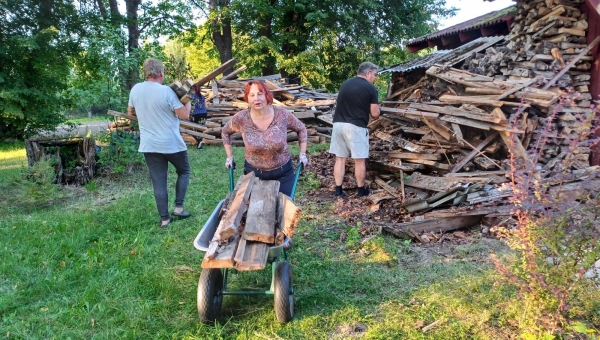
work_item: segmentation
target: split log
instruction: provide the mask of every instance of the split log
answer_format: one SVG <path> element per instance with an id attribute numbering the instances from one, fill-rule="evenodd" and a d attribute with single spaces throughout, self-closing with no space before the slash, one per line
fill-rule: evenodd
<path id="1" fill-rule="evenodd" d="M 285 235 L 290 238 L 294 235 L 296 228 L 297 224 L 302 216 L 302 210 L 294 203 L 292 199 L 283 193 L 279 193 L 279 197 L 277 207 L 277 225 L 279 230 Z"/>
<path id="2" fill-rule="evenodd" d="M 248 201 L 252 188 L 252 187 L 257 180 L 253 172 L 240 177 L 235 188 L 236 196 L 233 198 L 228 210 L 221 220 L 217 229 L 216 234 L 222 240 L 227 240 L 231 236 L 239 234 L 238 229 L 241 220 L 248 207 Z"/>

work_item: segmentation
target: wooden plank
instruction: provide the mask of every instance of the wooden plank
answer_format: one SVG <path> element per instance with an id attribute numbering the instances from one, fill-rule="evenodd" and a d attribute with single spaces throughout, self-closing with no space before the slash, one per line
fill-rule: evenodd
<path id="1" fill-rule="evenodd" d="M 194 84 L 194 85 L 199 86 L 201 86 L 209 82 L 214 79 L 225 70 L 231 67 L 237 63 L 237 60 L 233 59 L 230 59 L 230 60 L 224 63 L 220 66 L 209 73 Z"/>
<path id="2" fill-rule="evenodd" d="M 279 188 L 280 182 L 275 180 L 269 181 L 258 180 L 253 185 L 246 217 L 245 229 L 242 235 L 243 240 L 256 241 L 269 244 L 273 244 L 275 240 L 275 234 L 276 212 Z"/>
<path id="3" fill-rule="evenodd" d="M 208 139 L 212 140 L 216 139 L 216 137 L 212 135 L 207 134 L 191 130 L 185 129 L 180 127 L 180 132 L 181 132 L 194 136 Z"/>
<path id="4" fill-rule="evenodd" d="M 454 133 L 455 138 L 458 142 L 460 144 L 464 144 L 464 138 L 462 132 L 462 131 L 459 125 L 455 123 L 452 123 L 451 125 Z"/>
<path id="5" fill-rule="evenodd" d="M 388 152 L 383 152 L 381 153 L 385 154 L 391 158 L 408 159 L 412 159 L 433 160 L 439 160 L 441 159 L 441 155 L 437 153 L 431 154 L 420 153 L 416 153 L 397 151 L 392 151 Z"/>
<path id="6" fill-rule="evenodd" d="M 235 268 L 240 271 L 260 270 L 265 268 L 267 262 L 269 249 L 269 245 L 261 242 L 249 241 L 241 238 L 239 250 L 235 255 Z"/>
<path id="7" fill-rule="evenodd" d="M 533 84 L 539 80 L 539 76 L 529 81 L 522 84 L 518 85 L 511 89 L 503 93 L 499 96 L 495 100 L 500 100 L 505 98 L 514 93 Z"/>
<path id="8" fill-rule="evenodd" d="M 519 157 L 523 158 L 524 160 L 528 160 L 526 152 L 519 139 L 515 135 L 505 131 L 500 131 L 500 135 L 506 146 L 507 146 L 508 150 L 513 152 Z M 501 109 L 497 108 L 492 111 L 492 115 L 499 117 L 505 117 Z"/>
<path id="9" fill-rule="evenodd" d="M 480 122 L 472 120 L 465 118 L 447 116 L 445 117 L 439 118 L 444 121 L 461 125 L 468 126 L 476 128 L 483 130 L 490 130 L 491 125 L 487 123 L 483 122 Z"/>
<path id="10" fill-rule="evenodd" d="M 411 159 L 407 159 L 406 162 L 420 164 L 431 166 L 440 169 L 445 170 L 449 170 L 450 166 L 447 164 L 442 163 L 435 161 L 427 160 Z"/>
<path id="11" fill-rule="evenodd" d="M 304 119 L 314 119 L 315 117 L 315 113 L 312 111 L 305 111 L 301 112 L 295 112 L 293 113 L 295 117 L 301 120 Z"/>
<path id="12" fill-rule="evenodd" d="M 208 252 L 206 253 L 201 265 L 202 268 L 233 268 L 235 263 L 234 259 L 240 239 L 239 235 L 235 235 L 232 242 L 230 242 L 226 245 L 220 246 L 213 259 L 208 259 Z"/>
<path id="13" fill-rule="evenodd" d="M 406 116 L 419 117 L 417 118 L 424 117 L 436 118 L 440 115 L 435 113 L 434 113 L 411 110 L 400 109 L 394 108 L 380 107 L 380 111 L 390 113 L 396 115 L 402 116 Z"/>
<path id="14" fill-rule="evenodd" d="M 524 131 L 515 128 L 507 127 L 489 123 L 483 122 L 474 121 L 469 119 L 456 117 L 449 117 L 448 116 L 440 118 L 441 120 L 462 125 L 469 126 L 484 130 L 488 130 L 492 129 L 492 130 L 508 132 L 513 133 L 524 133 Z"/>
<path id="15" fill-rule="evenodd" d="M 242 65 L 242 66 L 230 73 L 226 75 L 219 79 L 219 81 L 226 80 L 230 80 L 237 76 L 237 74 L 241 73 L 242 72 L 247 69 L 246 65 Z"/>
<path id="16" fill-rule="evenodd" d="M 272 91 L 277 90 L 274 94 L 278 95 L 276 96 L 281 96 L 287 99 L 288 100 L 293 100 L 295 99 L 295 95 L 288 92 L 284 89 L 280 87 L 276 84 L 266 79 L 264 81 L 268 88 Z"/>
<path id="17" fill-rule="evenodd" d="M 216 233 L 221 240 L 225 240 L 234 235 L 238 234 L 238 226 L 244 214 L 247 210 L 248 202 L 252 188 L 256 179 L 253 172 L 240 177 L 235 188 L 236 195 L 232 200 L 229 210 L 225 213 L 218 226 Z"/>
<path id="18" fill-rule="evenodd" d="M 421 117 L 422 121 L 432 130 L 439 134 L 445 139 L 449 141 L 451 137 L 450 127 L 444 126 L 441 122 L 434 120 L 430 120 L 424 117 Z"/>
<path id="19" fill-rule="evenodd" d="M 425 220 L 414 222 L 402 223 L 391 226 L 383 226 L 384 230 L 400 237 L 404 237 L 407 235 L 414 237 L 420 234 L 428 232 L 445 232 L 462 228 L 470 227 L 479 223 L 480 223 L 482 216 L 456 216 L 452 217 L 449 217 Z"/>
<path id="20" fill-rule="evenodd" d="M 506 120 L 502 120 L 492 116 L 488 114 L 480 114 L 469 111 L 459 109 L 446 104 L 443 106 L 439 106 L 424 104 L 412 103 L 414 104 L 410 104 L 409 108 L 412 108 L 439 113 L 446 115 L 449 115 L 461 117 L 498 124 L 507 122 Z"/>
<path id="21" fill-rule="evenodd" d="M 410 178 L 404 180 L 404 185 L 407 186 L 439 192 L 444 192 L 448 191 L 451 187 L 455 186 L 458 182 L 454 180 L 449 180 L 448 178 L 429 176 L 423 175 L 418 172 L 414 172 Z"/>
<path id="22" fill-rule="evenodd" d="M 302 216 L 302 210 L 294 203 L 292 199 L 283 193 L 278 194 L 279 197 L 277 207 L 277 221 L 278 229 L 283 232 L 286 236 L 290 238 L 294 235 L 296 228 L 297 224 Z"/>
<path id="23" fill-rule="evenodd" d="M 383 189 L 394 197 L 402 199 L 402 194 L 397 191 L 397 190 L 386 183 L 385 181 L 378 177 L 376 177 L 375 180 L 376 183 Z"/>
<path id="24" fill-rule="evenodd" d="M 443 95 L 438 98 L 442 102 L 446 102 L 460 104 L 484 105 L 488 105 L 492 106 L 501 107 L 505 102 L 500 101 L 496 100 L 484 99 L 478 97 L 462 96 L 447 95 Z"/>
<path id="25" fill-rule="evenodd" d="M 487 137 L 487 138 L 478 145 L 477 145 L 473 151 L 472 151 L 467 155 L 458 163 L 452 168 L 451 173 L 455 173 L 459 171 L 466 164 L 473 158 L 480 153 L 482 149 L 486 147 L 489 144 L 498 136 L 498 132 L 494 131 Z"/>
<path id="26" fill-rule="evenodd" d="M 583 30 L 563 27 L 558 29 L 558 33 L 564 33 L 582 37 L 584 37 L 586 36 L 586 32 Z"/>

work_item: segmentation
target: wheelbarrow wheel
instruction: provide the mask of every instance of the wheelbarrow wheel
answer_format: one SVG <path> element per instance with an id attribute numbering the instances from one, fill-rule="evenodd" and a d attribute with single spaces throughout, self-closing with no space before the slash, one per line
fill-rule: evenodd
<path id="1" fill-rule="evenodd" d="M 292 275 L 291 265 L 287 261 L 282 261 L 277 264 L 274 279 L 274 301 L 275 311 L 277 319 L 280 323 L 284 324 L 292 320 L 294 315 L 294 297 Z"/>
<path id="2" fill-rule="evenodd" d="M 204 323 L 210 323 L 215 321 L 220 315 L 223 296 L 221 293 L 223 282 L 223 276 L 220 269 L 204 269 L 199 277 L 197 296 L 197 309 L 200 320 Z"/>

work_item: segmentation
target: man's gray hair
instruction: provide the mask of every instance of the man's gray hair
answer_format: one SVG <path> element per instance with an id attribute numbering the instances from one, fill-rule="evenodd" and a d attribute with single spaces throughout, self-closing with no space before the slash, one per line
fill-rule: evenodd
<path id="1" fill-rule="evenodd" d="M 164 73 L 164 67 L 162 62 L 156 59 L 152 58 L 148 58 L 144 61 L 143 68 L 145 76 L 146 79 L 151 78 L 156 78 L 160 76 L 160 75 Z"/>
<path id="2" fill-rule="evenodd" d="M 378 68 L 378 66 L 370 62 L 364 62 L 360 64 L 357 73 L 359 75 L 363 75 L 367 73 L 368 71 L 375 70 L 375 72 Z"/>

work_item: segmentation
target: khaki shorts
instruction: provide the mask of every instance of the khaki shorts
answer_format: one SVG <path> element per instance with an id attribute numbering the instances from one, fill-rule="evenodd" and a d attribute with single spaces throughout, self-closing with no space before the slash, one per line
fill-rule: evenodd
<path id="1" fill-rule="evenodd" d="M 364 159 L 369 158 L 369 133 L 367 128 L 363 128 L 349 123 L 334 123 L 333 126 L 332 137 L 330 145 L 329 153 L 335 154 L 338 157 L 358 159 Z"/>

